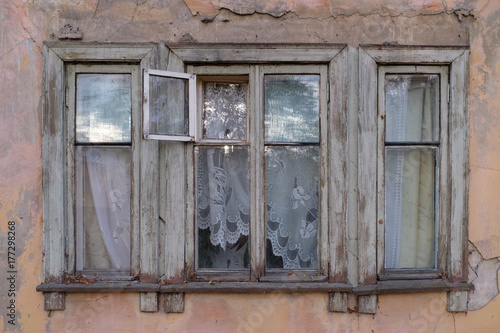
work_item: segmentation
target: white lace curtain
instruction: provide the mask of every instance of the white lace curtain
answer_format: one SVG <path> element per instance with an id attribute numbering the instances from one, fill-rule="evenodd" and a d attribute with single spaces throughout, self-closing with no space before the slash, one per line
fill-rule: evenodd
<path id="1" fill-rule="evenodd" d="M 248 148 L 230 146 L 232 147 L 198 148 L 198 193 L 197 197 L 199 238 L 200 242 L 199 254 L 201 267 L 224 268 L 248 268 L 248 262 L 245 263 L 245 251 L 248 251 L 249 241 L 248 243 L 250 213 Z M 209 233 L 209 243 L 206 243 L 201 231 L 206 229 Z"/>
<path id="2" fill-rule="evenodd" d="M 198 223 L 200 243 L 199 256 L 204 258 L 199 266 L 217 268 L 243 268 L 248 244 L 250 209 L 249 191 L 248 152 L 247 148 L 223 147 L 219 148 L 198 148 Z M 269 150 L 267 154 L 268 164 L 267 189 L 268 193 L 268 205 L 267 238 L 270 242 L 272 255 L 280 258 L 280 268 L 317 268 L 318 224 L 318 196 L 319 162 L 318 147 L 312 147 L 288 147 Z M 210 244 L 203 243 L 203 230 L 209 230 Z M 273 261 L 268 259 L 268 268 L 279 268 L 269 264 Z"/>
<path id="3" fill-rule="evenodd" d="M 279 147 L 269 148 L 266 153 L 267 169 L 267 238 L 271 245 L 272 255 L 281 258 L 280 266 L 268 255 L 267 261 L 267 268 L 283 268 L 288 269 L 311 268 L 317 268 L 318 260 L 318 228 L 319 218 L 318 213 L 319 159 L 319 149 L 316 145 L 308 147 Z"/>

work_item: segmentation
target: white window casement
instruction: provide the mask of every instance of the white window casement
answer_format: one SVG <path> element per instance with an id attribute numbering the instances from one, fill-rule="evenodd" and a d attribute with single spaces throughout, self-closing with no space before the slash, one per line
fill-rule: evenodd
<path id="1" fill-rule="evenodd" d="M 36 289 L 45 292 L 45 309 L 63 310 L 65 293 L 121 291 L 140 292 L 140 311 L 158 311 L 159 295 L 163 298 L 165 312 L 183 312 L 185 292 L 329 292 L 329 311 L 347 312 L 347 294 L 358 296 L 358 312 L 375 313 L 378 293 L 433 291 L 450 291 L 449 310 L 463 312 L 467 296 L 465 257 L 467 234 L 467 86 L 468 50 L 463 48 L 361 46 L 358 57 L 354 48 L 343 45 L 183 45 L 47 43 L 44 48 L 43 198 L 44 202 L 44 283 Z M 412 206 L 417 197 L 423 204 Z"/>
<path id="2" fill-rule="evenodd" d="M 445 47 L 376 47 L 366 46 L 359 49 L 360 106 L 359 113 L 359 170 L 358 177 L 360 210 L 359 227 L 360 253 L 360 284 L 365 285 L 364 290 L 379 289 L 380 293 L 398 287 L 404 290 L 440 289 L 449 291 L 448 310 L 453 311 L 465 311 L 467 299 L 467 288 L 446 289 L 452 284 L 467 283 L 467 251 L 468 123 L 468 104 L 467 94 L 468 52 L 467 48 Z M 373 304 L 374 296 L 365 296 L 365 302 Z"/>

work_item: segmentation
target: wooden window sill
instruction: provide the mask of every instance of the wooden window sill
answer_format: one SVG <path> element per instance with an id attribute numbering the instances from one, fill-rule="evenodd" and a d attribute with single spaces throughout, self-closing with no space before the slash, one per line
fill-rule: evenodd
<path id="1" fill-rule="evenodd" d="M 385 294 L 404 293 L 431 292 L 458 291 L 467 291 L 475 289 L 472 283 L 452 283 L 445 279 L 435 280 L 398 280 L 378 281 L 377 284 L 360 286 L 353 288 L 353 293 L 359 296 Z"/>
<path id="2" fill-rule="evenodd" d="M 359 296 L 400 293 L 433 292 L 456 291 L 469 291 L 475 289 L 472 283 L 452 283 L 444 279 L 439 280 L 418 280 L 380 281 L 376 284 L 354 287 L 350 284 L 318 282 L 305 283 L 291 282 L 221 282 L 217 281 L 203 282 L 188 282 L 180 284 L 174 284 L 162 285 L 153 283 L 127 282 L 100 282 L 85 284 L 72 284 L 52 283 L 42 284 L 36 287 L 37 292 L 63 292 L 67 293 L 88 292 L 146 292 L 177 293 L 194 292 L 205 293 L 209 292 L 224 293 L 248 293 L 271 292 L 334 292 L 351 293 Z"/>
<path id="3" fill-rule="evenodd" d="M 341 292 L 350 293 L 354 290 L 351 284 L 314 282 L 310 283 L 284 282 L 219 282 L 212 281 L 208 282 L 190 282 L 179 284 L 162 285 L 151 283 L 129 282 L 100 282 L 85 284 L 73 284 L 51 283 L 38 285 L 35 289 L 39 292 L 63 292 L 67 293 L 90 292 L 149 292 L 172 293 L 198 292 L 203 293 L 209 292 L 228 293 L 248 293 L 271 292 Z"/>

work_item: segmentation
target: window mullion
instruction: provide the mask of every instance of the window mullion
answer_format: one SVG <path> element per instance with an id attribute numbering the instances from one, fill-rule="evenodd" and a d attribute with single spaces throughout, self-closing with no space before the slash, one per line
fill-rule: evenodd
<path id="1" fill-rule="evenodd" d="M 450 196 L 451 190 L 449 187 L 448 171 L 450 167 L 448 160 L 449 153 L 448 149 L 449 145 L 448 140 L 449 136 L 448 129 L 449 119 L 448 121 L 449 109 L 449 68 L 443 65 L 440 70 L 440 137 L 438 177 L 439 177 L 439 210 L 438 235 L 449 235 L 450 213 Z M 447 250 L 446 237 L 438 237 L 438 247 L 437 268 L 443 275 L 446 271 Z"/>
<path id="2" fill-rule="evenodd" d="M 74 164 L 74 153 L 73 146 L 75 139 L 75 115 L 76 103 L 75 99 L 76 93 L 76 69 L 74 63 L 66 66 L 67 74 L 66 115 L 66 122 L 65 126 L 66 136 L 66 158 L 68 178 L 74 181 L 67 181 L 66 188 L 66 219 L 69 223 L 65 223 L 66 231 L 66 250 L 68 254 L 66 258 L 66 266 L 67 270 L 70 274 L 74 274 L 76 270 L 82 270 L 83 254 L 84 247 L 83 244 L 83 224 L 77 224 L 68 221 L 76 221 L 74 212 L 75 208 L 75 186 L 76 178 Z M 78 263 L 80 263 L 79 267 L 74 266 Z"/>
<path id="3" fill-rule="evenodd" d="M 376 239 L 377 245 L 377 274 L 384 274 L 385 252 L 385 169 L 385 119 L 386 115 L 385 100 L 385 86 L 384 82 L 385 76 L 385 71 L 379 67 L 377 83 L 378 82 L 377 98 L 379 102 L 378 104 L 377 117 L 376 119 L 378 132 L 377 139 L 377 216 L 376 221 L 377 235 Z"/>
<path id="4" fill-rule="evenodd" d="M 321 274 L 326 275 L 329 273 L 328 264 L 330 260 L 329 255 L 329 251 L 328 240 L 329 236 L 328 221 L 329 221 L 328 214 L 328 170 L 329 166 L 328 159 L 328 103 L 328 68 L 324 65 L 320 71 L 320 152 L 321 160 L 319 173 L 320 179 L 319 185 L 320 197 L 319 210 L 320 210 L 318 247 L 320 264 L 319 268 Z"/>
<path id="5" fill-rule="evenodd" d="M 251 261 L 251 280 L 257 280 L 264 274 L 265 260 L 266 232 L 266 212 L 265 205 L 266 199 L 265 182 L 264 139 L 264 133 L 263 126 L 264 122 L 263 101 L 263 74 L 261 73 L 260 66 L 256 65 L 251 70 L 249 81 L 250 80 L 249 116 L 250 132 L 249 139 L 251 155 L 250 160 L 250 171 L 251 179 L 250 183 L 251 199 L 251 209 L 252 213 L 250 219 Z"/>

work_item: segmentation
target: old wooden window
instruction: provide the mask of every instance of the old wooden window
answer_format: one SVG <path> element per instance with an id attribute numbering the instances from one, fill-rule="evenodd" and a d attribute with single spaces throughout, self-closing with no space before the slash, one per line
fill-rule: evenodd
<path id="1" fill-rule="evenodd" d="M 149 94 L 144 96 L 143 113 L 143 134 L 146 139 L 158 139 L 180 141 L 190 141 L 194 140 L 195 134 L 195 117 L 196 105 L 194 95 L 194 88 L 195 82 L 193 76 L 188 74 L 150 69 L 143 70 L 143 90 Z"/>
<path id="2" fill-rule="evenodd" d="M 158 311 L 158 292 L 165 293 L 165 311 L 182 311 L 182 293 L 205 288 L 197 284 L 182 284 L 186 278 L 205 280 L 219 276 L 231 281 L 260 281 L 258 290 L 278 290 L 274 281 L 286 281 L 278 286 L 284 291 L 303 290 L 342 292 L 331 296 L 337 301 L 332 308 L 345 311 L 346 291 L 353 289 L 347 282 L 347 251 L 341 244 L 346 244 L 346 174 L 330 171 L 346 168 L 346 67 L 347 48 L 338 45 L 234 47 L 230 45 L 169 49 L 163 45 L 95 44 L 46 43 L 44 49 L 44 123 L 43 158 L 45 282 L 36 289 L 45 292 L 45 309 L 64 310 L 64 293 L 74 292 L 126 290 L 140 292 L 141 311 Z M 211 221 L 221 206 L 226 213 L 225 233 L 221 238 Z M 231 175 L 231 188 L 221 188 L 226 196 L 219 202 L 216 183 L 221 180 L 214 170 Z M 144 96 L 144 113 L 140 112 L 141 87 L 147 92 Z M 229 282 L 216 290 L 229 292 L 233 285 Z M 238 284 L 238 288 L 253 290 L 254 284 Z M 224 257 L 228 247 L 237 254 Z M 282 194 L 278 183 L 288 184 Z M 299 281 L 313 282 L 306 285 L 292 283 Z M 119 220 L 110 229 L 110 220 Z"/>
<path id="3" fill-rule="evenodd" d="M 196 122 L 196 140 L 187 150 L 188 190 L 189 210 L 187 220 L 189 230 L 193 230 L 194 240 L 188 240 L 188 252 L 193 253 L 187 269 L 194 273 L 189 277 L 198 280 L 211 279 L 247 281 L 253 279 L 265 281 L 277 276 L 281 279 L 291 275 L 296 280 L 318 281 L 328 279 L 328 254 L 327 165 L 327 103 L 328 69 L 326 65 L 304 65 L 300 66 L 280 65 L 191 66 L 187 70 L 196 75 L 197 84 L 198 110 L 190 123 Z M 145 104 L 156 105 L 165 97 L 159 96 L 151 100 L 152 92 L 144 90 Z M 165 119 L 169 119 L 169 109 L 164 107 Z M 175 141 L 177 137 L 154 137 Z"/>
<path id="4" fill-rule="evenodd" d="M 132 133 L 132 123 L 136 124 L 139 111 L 138 90 L 139 68 L 133 65 L 96 65 L 72 64 L 67 66 L 68 91 L 67 96 L 68 111 L 66 115 L 68 176 L 73 182 L 68 182 L 68 200 L 75 203 L 68 208 L 75 208 L 68 216 L 74 216 L 75 224 L 68 224 L 69 228 L 75 230 L 75 257 L 69 258 L 68 267 L 75 267 L 75 272 L 90 276 L 97 275 L 114 279 L 131 277 L 131 248 L 138 246 L 130 242 L 138 238 L 131 237 L 132 223 L 134 219 L 132 207 L 134 199 L 138 192 L 138 182 L 133 182 L 132 177 L 138 164 L 132 163 L 133 139 L 138 133 Z M 69 242 L 68 247 L 73 247 L 73 242 Z"/>
<path id="5" fill-rule="evenodd" d="M 378 201 L 385 204 L 379 206 L 378 215 L 379 224 L 377 232 L 380 238 L 384 235 L 384 242 L 379 242 L 378 253 L 378 278 L 400 278 L 402 274 L 416 278 L 428 278 L 434 273 L 435 278 L 445 273 L 445 243 L 446 225 L 443 221 L 448 221 L 447 183 L 448 175 L 448 66 L 380 66 L 378 76 L 379 85 L 378 160 Z"/>
<path id="6" fill-rule="evenodd" d="M 358 177 L 360 206 L 359 238 L 364 246 L 360 248 L 360 282 L 365 285 L 376 285 L 389 289 L 394 287 L 397 279 L 398 286 L 410 288 L 418 285 L 423 290 L 435 284 L 466 282 L 467 218 L 467 139 L 467 72 L 468 50 L 460 48 L 402 47 L 375 47 L 368 46 L 360 49 L 359 165 Z M 467 291 L 451 291 L 448 308 L 455 311 L 465 308 Z M 373 192 L 377 192 L 377 196 L 369 196 Z"/>
<path id="7" fill-rule="evenodd" d="M 449 311 L 464 311 L 470 285 L 466 284 L 467 216 L 467 85 L 468 49 L 451 47 L 362 46 L 359 50 L 343 45 L 232 45 L 72 44 L 47 43 L 44 48 L 44 76 L 43 173 L 45 282 L 36 289 L 45 292 L 46 310 L 63 310 L 65 293 L 96 291 L 140 291 L 141 311 L 158 311 L 158 295 L 164 294 L 166 312 L 182 312 L 184 292 L 210 292 L 315 291 L 329 292 L 329 310 L 347 312 L 347 293 L 358 296 L 358 312 L 375 313 L 378 293 L 429 291 L 449 291 Z M 423 243 L 401 241 L 401 229 L 416 237 L 403 215 L 423 221 Z M 98 215 L 119 216 L 119 228 L 102 232 Z M 82 273 L 92 280 L 96 271 L 100 278 L 88 284 L 64 284 Z M 407 189 L 427 207 L 418 211 L 409 203 Z M 111 182 L 121 186 L 107 190 L 108 196 L 97 196 Z M 113 241 L 120 236 L 130 248 L 121 248 Z M 125 255 L 118 261 L 111 258 L 113 250 Z M 96 169 L 115 173 L 99 178 Z M 108 251 L 104 240 L 113 239 Z M 415 260 L 407 252 L 418 253 Z"/>
<path id="8" fill-rule="evenodd" d="M 44 166 L 43 170 L 45 286 L 54 285 L 45 296 L 45 309 L 50 310 L 64 310 L 64 295 L 61 290 L 67 291 L 68 286 L 88 285 L 83 290 L 104 281 L 107 286 L 139 280 L 144 283 L 157 282 L 158 174 L 158 146 L 156 142 L 143 140 L 141 130 L 141 69 L 155 67 L 155 47 L 151 45 L 121 45 L 49 44 L 44 47 L 45 69 L 44 121 L 43 150 Z M 149 299 L 146 293 L 141 296 L 141 300 Z"/>

